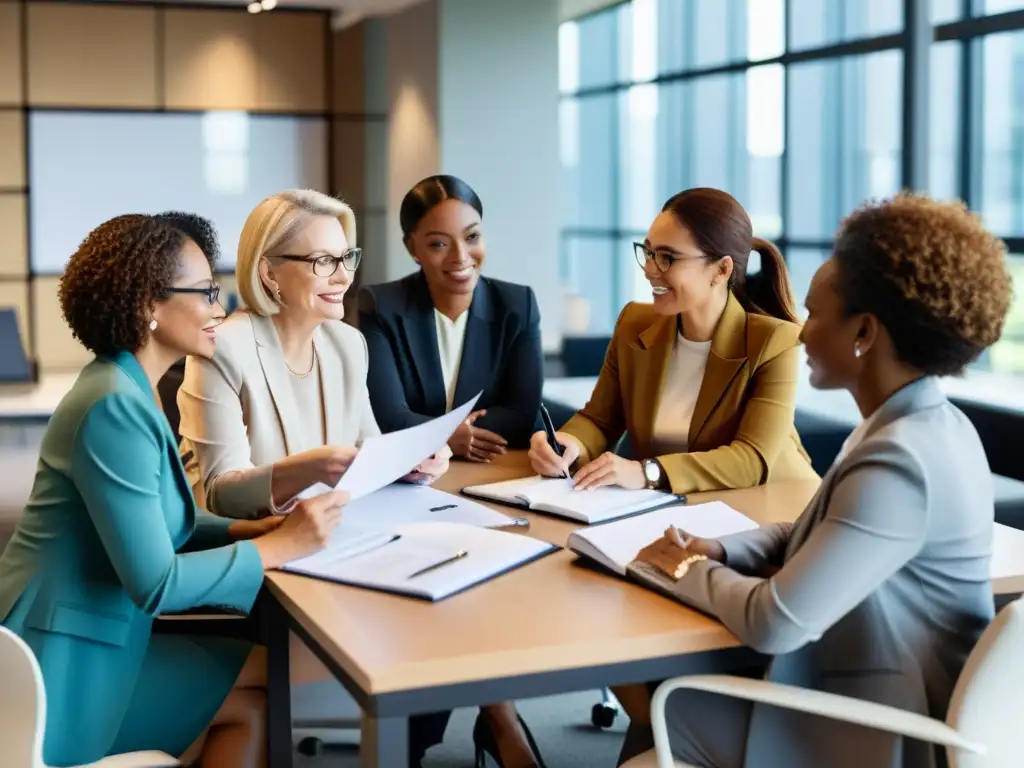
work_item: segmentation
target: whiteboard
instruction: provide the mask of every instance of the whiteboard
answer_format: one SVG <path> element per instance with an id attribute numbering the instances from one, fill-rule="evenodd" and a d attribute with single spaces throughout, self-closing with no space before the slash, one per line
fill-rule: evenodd
<path id="1" fill-rule="evenodd" d="M 157 213 L 168 210 L 191 211 L 212 220 L 218 232 L 222 255 L 218 267 L 229 272 L 234 267 L 239 236 L 247 215 L 265 196 L 290 188 L 310 188 L 327 191 L 327 125 L 323 118 L 248 115 L 244 112 L 212 112 L 191 114 L 58 112 L 31 112 L 29 122 L 31 266 L 35 274 L 59 274 L 88 232 L 104 221 L 124 213 Z"/>

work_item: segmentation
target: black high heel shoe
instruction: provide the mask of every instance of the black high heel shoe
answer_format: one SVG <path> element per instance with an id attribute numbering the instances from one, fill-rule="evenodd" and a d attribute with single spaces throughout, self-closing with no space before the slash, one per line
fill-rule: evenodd
<path id="1" fill-rule="evenodd" d="M 475 762 L 476 768 L 486 768 L 485 754 L 490 756 L 500 768 L 504 768 L 494 733 L 487 720 L 482 710 L 476 720 L 473 731 L 473 738 L 475 749 Z M 535 759 L 538 768 L 546 768 L 535 740 L 527 725 L 521 716 L 517 715 L 520 724 L 527 739 L 528 744 Z"/>

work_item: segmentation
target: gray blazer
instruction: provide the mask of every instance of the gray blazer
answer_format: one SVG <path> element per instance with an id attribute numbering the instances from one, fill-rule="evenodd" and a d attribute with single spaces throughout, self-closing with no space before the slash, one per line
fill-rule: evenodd
<path id="1" fill-rule="evenodd" d="M 936 380 L 926 377 L 897 392 L 870 418 L 863 439 L 833 465 L 806 510 L 794 524 L 777 524 L 722 539 L 728 565 L 701 562 L 679 581 L 675 590 L 682 601 L 719 618 L 743 643 L 774 657 L 766 674 L 769 680 L 869 700 L 944 719 L 954 685 L 970 650 L 994 615 L 990 576 L 994 507 L 990 470 L 980 441 L 970 421 L 944 397 Z M 852 768 L 895 766 L 929 768 L 935 764 L 934 749 L 922 743 L 764 705 L 754 705 L 747 734 L 746 768 L 765 766 Z"/>
<path id="2" fill-rule="evenodd" d="M 177 396 L 180 415 L 181 448 L 197 504 L 225 517 L 244 517 L 271 507 L 272 464 L 292 454 L 305 442 L 301 438 L 320 426 L 303 422 L 290 386 L 284 356 L 272 319 L 239 309 L 218 327 L 216 351 L 212 359 L 187 358 L 184 379 Z M 367 390 L 367 347 L 360 331 L 339 321 L 328 321 L 316 330 L 313 341 L 319 361 L 327 444 L 349 446 L 380 433 L 372 411 Z"/>

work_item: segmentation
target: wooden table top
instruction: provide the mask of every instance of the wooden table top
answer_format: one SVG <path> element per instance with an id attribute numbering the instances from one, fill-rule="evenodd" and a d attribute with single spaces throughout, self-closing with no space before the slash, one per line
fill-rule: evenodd
<path id="1" fill-rule="evenodd" d="M 643 587 L 575 565 L 576 555 L 563 550 L 437 604 L 278 572 L 269 573 L 266 580 L 276 597 L 363 690 L 370 695 L 503 677 L 596 666 L 734 647 L 739 641 L 718 622 Z M 795 520 L 816 491 L 817 480 L 690 496 L 690 504 L 719 499 L 761 523 Z M 490 466 L 456 462 L 436 487 L 453 493 L 466 486 L 529 475 L 524 453 L 510 453 Z M 994 588 L 1003 593 L 1024 591 L 1024 532 L 1006 529 L 1011 535 L 1006 546 L 997 546 Z M 527 535 L 562 546 L 577 524 L 548 516 L 496 506 L 501 511 L 530 519 Z"/>

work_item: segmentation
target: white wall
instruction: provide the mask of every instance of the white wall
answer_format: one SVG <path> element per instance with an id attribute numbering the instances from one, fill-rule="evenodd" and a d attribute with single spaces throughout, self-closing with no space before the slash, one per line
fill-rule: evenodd
<path id="1" fill-rule="evenodd" d="M 558 4 L 553 0 L 440 0 L 439 127 L 441 169 L 466 180 L 479 194 L 484 204 L 484 227 L 488 246 L 485 273 L 493 277 L 531 285 L 537 294 L 547 349 L 557 349 L 560 344 L 561 292 L 558 277 L 559 237 L 562 177 L 558 153 Z"/>

